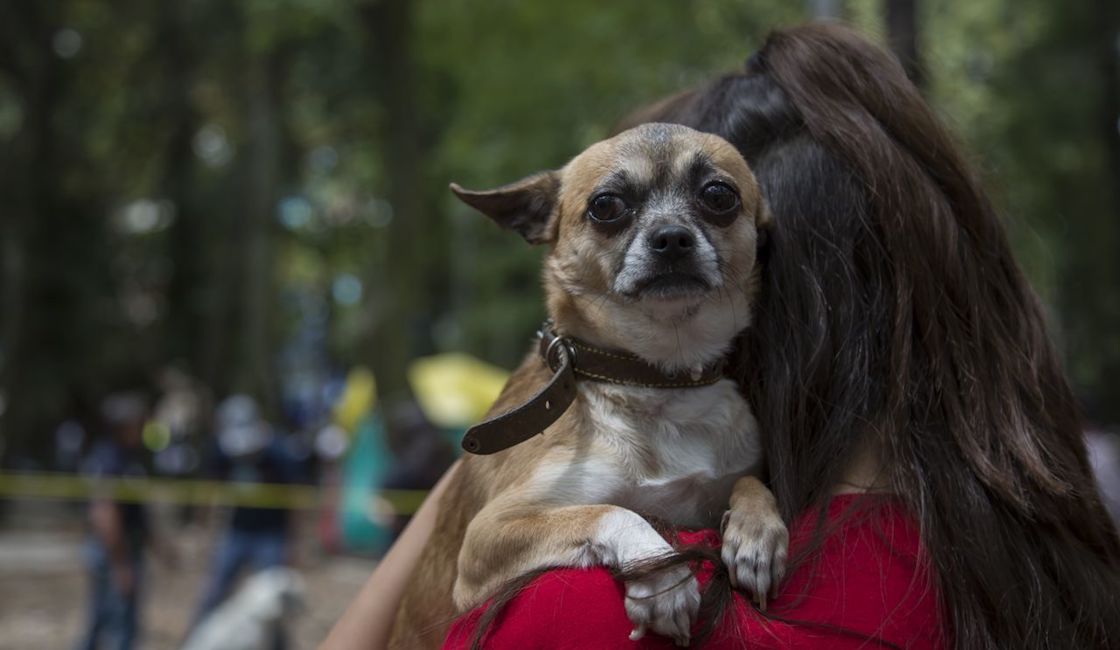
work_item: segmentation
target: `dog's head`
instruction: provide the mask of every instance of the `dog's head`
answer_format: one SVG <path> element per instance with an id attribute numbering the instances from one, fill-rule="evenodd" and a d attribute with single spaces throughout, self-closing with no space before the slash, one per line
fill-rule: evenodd
<path id="1" fill-rule="evenodd" d="M 721 138 L 676 125 L 648 123 L 591 146 L 560 170 L 543 172 L 490 191 L 474 192 L 451 186 L 462 200 L 533 243 L 551 244 L 544 274 L 550 313 L 560 331 L 604 346 L 625 349 L 669 369 L 693 368 L 710 362 L 725 352 L 733 337 L 749 324 L 751 303 L 757 282 L 755 263 L 759 229 L 770 221 L 755 178 L 736 148 Z"/>

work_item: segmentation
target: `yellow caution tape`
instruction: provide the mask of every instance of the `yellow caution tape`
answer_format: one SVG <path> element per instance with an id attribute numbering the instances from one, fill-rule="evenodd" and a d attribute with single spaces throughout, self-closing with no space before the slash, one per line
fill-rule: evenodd
<path id="1" fill-rule="evenodd" d="M 240 483 L 206 480 L 156 478 L 92 477 L 70 474 L 30 472 L 0 472 L 0 497 L 57 500 L 83 500 L 103 498 L 136 503 L 169 503 L 201 505 L 242 506 L 268 508 L 311 509 L 329 505 L 326 500 L 337 497 L 334 486 L 315 486 L 261 483 Z M 389 504 L 397 514 L 414 514 L 428 493 L 422 490 L 371 490 L 369 497 Z"/>

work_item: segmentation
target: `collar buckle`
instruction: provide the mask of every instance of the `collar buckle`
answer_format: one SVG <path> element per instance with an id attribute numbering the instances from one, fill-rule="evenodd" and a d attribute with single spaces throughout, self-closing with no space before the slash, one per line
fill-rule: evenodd
<path id="1" fill-rule="evenodd" d="M 557 334 L 553 328 L 552 321 L 548 320 L 543 323 L 537 334 L 539 341 L 538 346 L 540 354 L 546 364 L 553 372 L 557 372 L 566 362 L 570 365 L 574 365 L 575 357 L 575 349 L 568 338 Z"/>

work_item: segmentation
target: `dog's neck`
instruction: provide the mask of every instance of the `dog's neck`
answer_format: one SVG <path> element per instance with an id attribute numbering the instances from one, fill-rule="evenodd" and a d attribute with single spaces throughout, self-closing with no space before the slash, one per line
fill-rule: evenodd
<path id="1" fill-rule="evenodd" d="M 735 336 L 746 326 L 747 304 L 730 306 L 706 301 L 695 305 L 649 306 L 560 291 L 549 291 L 549 311 L 557 332 L 581 339 L 597 347 L 626 351 L 667 372 L 693 371 L 715 363 L 727 353 Z M 724 311 L 737 311 L 743 320 L 739 322 Z"/>

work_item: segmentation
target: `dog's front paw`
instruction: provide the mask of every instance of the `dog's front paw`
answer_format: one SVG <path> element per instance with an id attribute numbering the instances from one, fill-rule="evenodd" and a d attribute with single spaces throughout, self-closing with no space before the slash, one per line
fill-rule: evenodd
<path id="1" fill-rule="evenodd" d="M 767 598 L 775 595 L 784 573 L 789 539 L 787 528 L 779 515 L 773 511 L 745 511 L 733 509 L 725 513 L 721 527 L 723 536 L 721 557 L 728 570 L 733 587 L 747 590 L 762 610 L 766 610 Z"/>
<path id="2" fill-rule="evenodd" d="M 647 630 L 672 638 L 677 646 L 688 646 L 690 641 L 690 630 L 698 614 L 701 597 L 698 583 L 687 566 L 679 566 L 655 573 L 645 578 L 627 582 L 625 603 L 627 614 L 635 626 L 630 636 L 631 640 L 641 639 Z"/>

